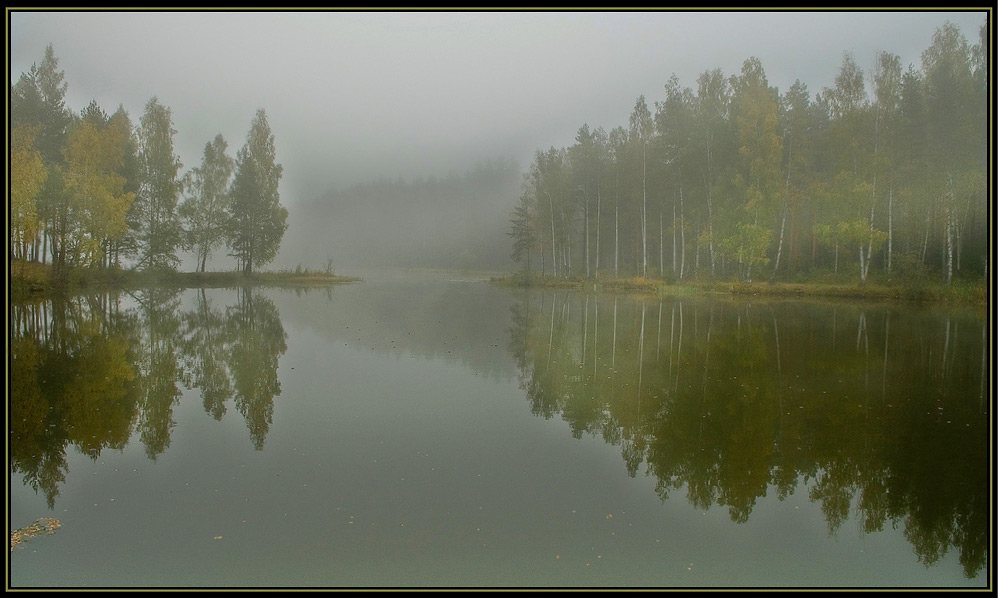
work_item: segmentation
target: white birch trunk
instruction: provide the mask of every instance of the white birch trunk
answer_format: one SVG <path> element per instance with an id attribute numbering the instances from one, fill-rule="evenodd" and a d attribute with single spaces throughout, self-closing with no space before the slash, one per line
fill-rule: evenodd
<path id="1" fill-rule="evenodd" d="M 594 276 L 598 279 L 600 260 L 600 231 L 601 209 L 601 196 L 599 186 L 599 179 L 597 176 L 597 201 L 596 224 L 596 237 L 595 260 L 595 267 Z"/>
<path id="2" fill-rule="evenodd" d="M 663 219 L 663 211 L 664 210 L 660 209 L 660 221 L 659 223 L 660 227 L 659 244 L 660 248 L 659 263 L 659 276 L 664 278 L 664 232 L 663 228 L 664 224 Z"/>
<path id="3" fill-rule="evenodd" d="M 891 280 L 891 260 L 893 259 L 894 247 L 894 187 L 892 184 L 890 191 L 887 195 L 887 280 Z"/>
<path id="4" fill-rule="evenodd" d="M 585 201 L 584 209 L 585 231 L 585 237 L 584 241 L 585 249 L 585 271 L 587 281 L 590 277 L 590 243 L 589 220 L 589 211 L 588 196 L 587 193 L 584 197 Z"/>
<path id="5" fill-rule="evenodd" d="M 552 265 L 553 272 L 553 276 L 557 277 L 557 258 L 555 236 L 555 217 L 553 203 L 550 193 L 545 192 L 548 197 L 550 210 L 551 232 Z"/>
<path id="6" fill-rule="evenodd" d="M 686 246 L 685 237 L 685 226 L 683 212 L 683 189 L 680 185 L 680 220 L 679 222 L 681 230 L 681 236 L 680 234 L 681 241 L 680 245 L 681 255 L 679 277 L 681 279 L 683 278 L 685 271 L 685 250 Z"/>
<path id="7" fill-rule="evenodd" d="M 641 218 L 642 234 L 642 276 L 647 276 L 647 225 L 646 206 L 647 202 L 646 181 L 646 149 L 644 144 L 642 148 L 643 156 L 643 165 L 642 188 L 643 197 L 642 200 L 642 214 Z"/>
<path id="8" fill-rule="evenodd" d="M 673 265 L 672 269 L 674 274 L 678 272 L 677 257 L 677 227 L 676 229 L 677 221 L 676 208 L 676 204 L 674 201 L 673 210 L 673 221 L 672 225 L 673 231 L 672 257 Z"/>
<path id="9" fill-rule="evenodd" d="M 769 281 L 773 281 L 779 268 L 781 258 L 784 239 L 785 226 L 788 208 L 785 202 L 782 218 L 778 246 L 773 273 Z"/>

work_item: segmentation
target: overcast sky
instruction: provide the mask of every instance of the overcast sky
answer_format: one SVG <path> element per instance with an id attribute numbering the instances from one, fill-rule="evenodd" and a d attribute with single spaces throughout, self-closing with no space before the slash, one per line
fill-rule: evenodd
<path id="1" fill-rule="evenodd" d="M 798 78 L 814 93 L 831 84 L 847 50 L 867 72 L 880 49 L 900 55 L 903 66 L 920 66 L 920 53 L 930 45 L 933 32 L 947 20 L 957 24 L 972 44 L 989 13 L 977 12 L 549 12 L 9 12 L 9 75 L 12 83 L 42 57 L 51 42 L 68 85 L 67 106 L 77 112 L 94 99 L 110 114 L 121 103 L 137 124 L 147 101 L 154 96 L 173 111 L 176 150 L 186 169 L 200 165 L 204 145 L 220 132 L 228 142 L 231 156 L 243 145 L 256 109 L 266 109 L 284 174 L 281 190 L 284 205 L 317 196 L 325 190 L 375 179 L 462 173 L 477 162 L 498 157 L 513 158 L 525 169 L 534 150 L 568 146 L 583 123 L 608 129 L 625 124 L 637 97 L 644 94 L 652 111 L 670 75 L 676 74 L 682 86 L 694 88 L 700 72 L 719 67 L 726 76 L 738 73 L 745 58 L 759 57 L 771 83 L 784 91 Z"/>

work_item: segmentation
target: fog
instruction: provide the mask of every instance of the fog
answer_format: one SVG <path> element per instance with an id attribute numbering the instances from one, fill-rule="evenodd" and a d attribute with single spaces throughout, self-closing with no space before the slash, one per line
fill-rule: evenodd
<path id="1" fill-rule="evenodd" d="M 469 11 L 465 12 L 137 11 L 114 12 L 8 11 L 10 83 L 43 58 L 46 45 L 52 44 L 67 83 L 66 106 L 77 113 L 93 99 L 108 113 L 122 105 L 136 123 L 153 95 L 172 110 L 176 147 L 185 171 L 200 164 L 204 145 L 220 132 L 228 142 L 231 156 L 243 145 L 256 109 L 266 109 L 283 172 L 280 201 L 289 209 L 289 229 L 275 267 L 317 266 L 329 251 L 306 251 L 317 240 L 299 226 L 312 218 L 303 208 L 333 197 L 342 190 L 374 181 L 461 177 L 483 163 L 506 159 L 525 169 L 535 150 L 570 145 L 581 124 L 608 129 L 625 124 L 638 95 L 657 102 L 671 74 L 691 88 L 704 70 L 720 68 L 726 76 L 737 73 L 748 57 L 759 57 L 771 84 L 785 90 L 798 78 L 813 92 L 831 85 L 846 51 L 866 70 L 882 49 L 900 55 L 903 67 L 920 65 L 920 53 L 931 44 L 933 32 L 947 20 L 957 24 L 971 40 L 988 15 L 987 11 L 737 12 L 543 12 Z M 514 184 L 506 198 L 488 193 L 481 214 L 505 214 L 517 198 Z M 509 223 L 499 220 L 491 234 L 498 238 Z"/>

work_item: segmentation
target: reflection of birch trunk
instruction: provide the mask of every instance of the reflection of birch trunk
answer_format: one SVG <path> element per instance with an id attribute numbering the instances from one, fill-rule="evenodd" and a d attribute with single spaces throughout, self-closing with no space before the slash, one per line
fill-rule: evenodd
<path id="1" fill-rule="evenodd" d="M 551 321 L 550 325 L 549 342 L 547 360 L 547 367 L 550 368 L 551 355 L 553 343 L 553 335 L 555 315 L 556 296 L 552 294 Z"/>
<path id="2" fill-rule="evenodd" d="M 856 350 L 859 351 L 861 342 L 864 343 L 866 356 L 866 385 L 868 388 L 869 380 L 869 360 L 868 337 L 865 313 L 861 311 L 857 331 Z"/>
<path id="3" fill-rule="evenodd" d="M 675 388 L 678 390 L 679 377 L 683 331 L 683 313 L 682 304 L 680 301 L 679 306 L 679 335 L 677 347 L 677 354 L 676 358 L 677 366 L 675 380 Z"/>
<path id="4" fill-rule="evenodd" d="M 598 350 L 598 296 L 594 298 L 594 344 L 593 359 L 594 367 L 593 371 L 594 379 L 594 385 L 597 372 Z"/>
<path id="5" fill-rule="evenodd" d="M 612 354 L 611 365 L 613 369 L 615 366 L 615 356 L 617 324 L 617 307 L 618 299 L 616 296 L 614 299 L 613 328 L 612 345 Z"/>
<path id="6" fill-rule="evenodd" d="M 883 372 L 882 381 L 882 398 L 886 399 L 886 380 L 888 363 L 889 333 L 890 313 L 888 310 L 885 320 L 885 331 L 884 354 Z"/>
<path id="7" fill-rule="evenodd" d="M 670 335 L 669 358 L 669 374 L 671 379 L 672 374 L 673 358 L 673 343 L 675 328 L 675 303 L 673 303 L 671 316 Z"/>
<path id="8" fill-rule="evenodd" d="M 836 338 L 837 316 L 837 308 L 833 308 L 832 329 L 832 350 L 834 353 L 836 346 Z"/>
<path id="9" fill-rule="evenodd" d="M 944 347 L 943 351 L 942 364 L 942 377 L 945 378 L 946 370 L 946 365 L 948 358 L 948 352 L 950 340 L 950 326 L 951 322 L 949 317 L 947 317 L 945 328 Z"/>
<path id="10" fill-rule="evenodd" d="M 948 376 L 949 372 L 956 360 L 957 347 L 959 346 L 958 342 L 959 324 L 959 320 L 953 324 L 953 348 L 948 363 L 944 363 L 944 373 Z"/>
<path id="11" fill-rule="evenodd" d="M 784 414 L 785 410 L 783 404 L 781 355 L 780 350 L 778 324 L 775 312 L 771 308 L 771 312 L 773 323 L 776 355 L 777 369 L 777 386 L 778 392 L 777 392 L 779 415 L 779 432 L 782 433 L 784 422 Z"/>
<path id="12" fill-rule="evenodd" d="M 661 337 L 661 327 L 662 305 L 662 300 L 659 301 L 658 318 L 657 330 L 656 353 L 656 364 L 659 360 Z"/>
<path id="13" fill-rule="evenodd" d="M 704 362 L 703 377 L 703 383 L 701 397 L 703 399 L 707 396 L 706 387 L 708 377 L 708 373 L 710 349 L 710 342 L 712 329 L 714 310 L 713 305 L 711 305 L 706 340 L 706 346 Z"/>
<path id="14" fill-rule="evenodd" d="M 857 352 L 859 350 L 865 328 L 865 312 L 861 312 L 859 317 L 857 330 L 856 347 Z"/>
<path id="15" fill-rule="evenodd" d="M 589 296 L 587 292 L 584 313 L 584 334 L 582 352 L 582 358 L 579 366 L 586 363 L 587 351 L 587 344 L 588 322 L 588 312 Z"/>
<path id="16" fill-rule="evenodd" d="M 779 336 L 778 325 L 775 313 L 773 310 L 772 315 L 774 327 L 774 332 L 776 355 L 778 378 L 782 378 L 782 373 Z"/>
<path id="17" fill-rule="evenodd" d="M 640 405 L 642 385 L 643 354 L 644 335 L 645 327 L 645 304 L 642 300 L 642 309 L 641 326 L 639 340 L 639 347 L 638 360 L 639 370 L 638 393 L 638 407 L 640 410 Z"/>

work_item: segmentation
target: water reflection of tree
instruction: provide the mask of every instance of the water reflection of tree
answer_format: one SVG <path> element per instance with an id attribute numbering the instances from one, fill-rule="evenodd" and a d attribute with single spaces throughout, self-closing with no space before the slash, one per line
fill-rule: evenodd
<path id="1" fill-rule="evenodd" d="M 184 374 L 184 383 L 187 387 L 200 389 L 205 411 L 217 420 L 221 420 L 226 411 L 226 403 L 233 395 L 232 383 L 227 366 L 229 354 L 225 324 L 225 317 L 222 311 L 214 308 L 204 289 L 197 289 L 195 308 L 183 314 L 183 335 L 181 346 L 185 363 Z"/>
<path id="2" fill-rule="evenodd" d="M 11 471 L 22 473 L 25 483 L 44 494 L 51 509 L 68 474 L 67 454 L 71 446 L 95 460 L 105 448 L 123 449 L 136 432 L 150 459 L 155 459 L 169 448 L 175 423 L 174 411 L 182 395 L 180 384 L 200 390 L 206 412 L 218 420 L 225 414 L 227 399 L 234 398 L 237 410 L 246 420 L 254 447 L 262 449 L 273 417 L 273 400 L 281 392 L 277 374 L 278 357 L 286 351 L 286 336 L 277 309 L 271 301 L 247 288 L 239 291 L 237 304 L 222 312 L 212 306 L 204 291 L 197 291 L 193 310 L 182 311 L 179 289 L 147 289 L 133 295 L 134 307 L 122 308 L 123 301 L 117 295 L 99 295 L 11 305 L 9 331 L 9 456 Z"/>
<path id="3" fill-rule="evenodd" d="M 236 408 L 245 418 L 253 444 L 258 450 L 263 448 L 273 415 L 273 400 L 281 391 L 278 375 L 278 359 L 286 350 L 286 335 L 278 311 L 271 300 L 253 292 L 249 286 L 240 290 L 238 304 L 230 307 L 227 314 L 226 328 L 231 342 L 229 364 L 234 384 Z"/>
<path id="4" fill-rule="evenodd" d="M 854 511 L 866 533 L 900 525 L 921 560 L 931 565 L 951 548 L 959 550 L 966 575 L 974 576 L 987 562 L 988 498 L 987 420 L 979 390 L 985 365 L 979 319 L 906 313 L 901 327 L 891 308 L 828 307 L 802 304 L 754 305 L 554 293 L 526 295 L 514 309 L 510 347 L 520 369 L 520 382 L 535 415 L 563 417 L 576 437 L 589 433 L 619 447 L 628 473 L 635 476 L 643 464 L 656 481 L 656 491 L 663 500 L 684 487 L 689 501 L 699 508 L 726 506 L 733 521 L 747 522 L 758 499 L 773 491 L 782 500 L 804 483 L 812 500 L 819 503 L 833 534 Z"/>
<path id="5" fill-rule="evenodd" d="M 66 458 L 68 445 L 72 445 L 95 460 L 104 448 L 122 449 L 127 443 L 132 422 L 138 410 L 137 377 L 129 334 L 132 318 L 120 312 L 118 298 L 110 296 L 84 297 L 45 303 L 12 305 L 10 309 L 9 407 L 10 419 L 10 464 L 12 471 L 23 472 L 25 482 L 44 494 L 51 508 L 68 473 Z"/>
<path id="6" fill-rule="evenodd" d="M 179 384 L 181 379 L 181 369 L 178 357 L 180 322 L 178 311 L 180 303 L 180 289 L 163 287 L 144 290 L 135 295 L 139 308 L 140 325 L 144 333 L 137 344 L 139 356 L 140 386 L 142 393 L 141 415 L 137 424 L 140 438 L 150 459 L 155 459 L 169 447 L 172 431 L 176 424 L 173 417 L 173 410 L 182 394 Z"/>

